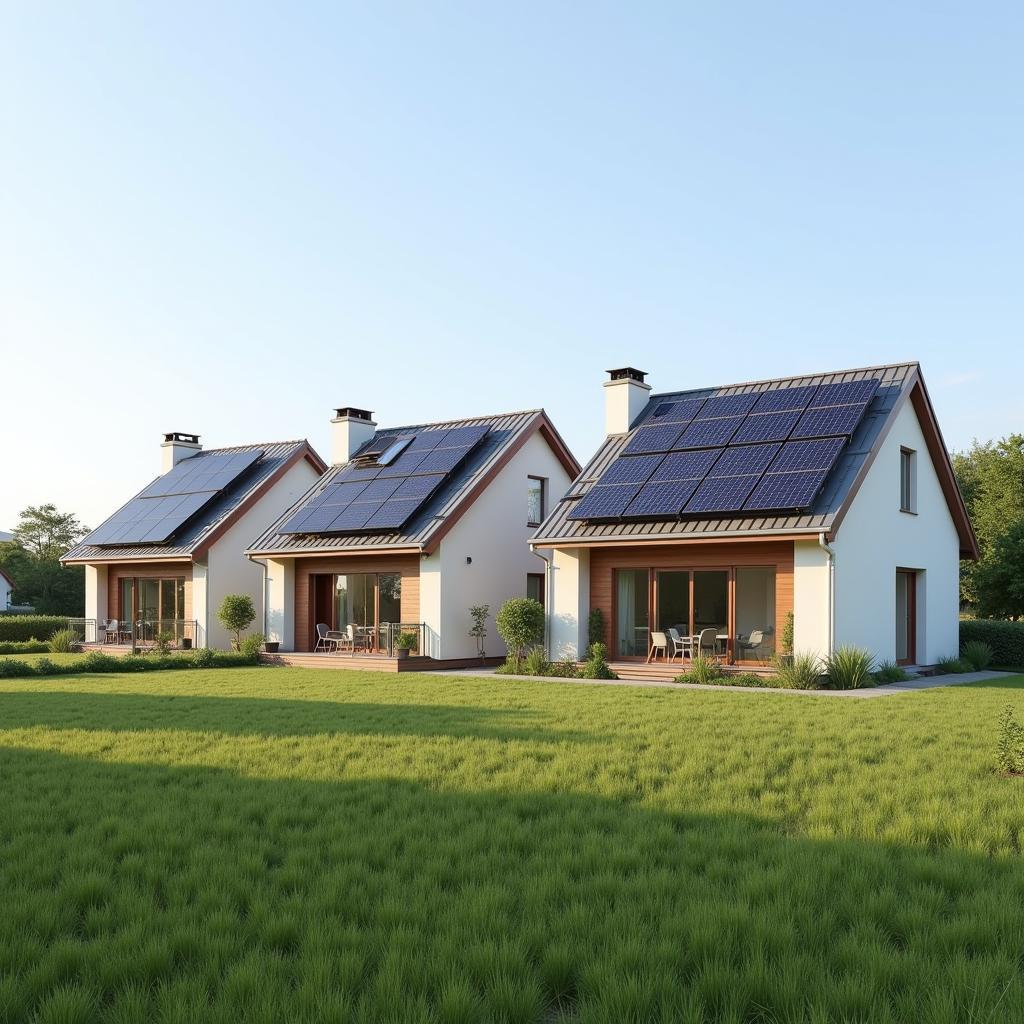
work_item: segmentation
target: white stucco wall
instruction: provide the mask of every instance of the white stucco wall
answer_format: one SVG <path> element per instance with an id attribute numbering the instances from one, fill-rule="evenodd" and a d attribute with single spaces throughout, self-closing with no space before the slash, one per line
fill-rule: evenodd
<path id="1" fill-rule="evenodd" d="M 9 606 L 11 602 L 12 586 L 4 576 L 0 575 L 0 609 L 6 610 Z"/>
<path id="2" fill-rule="evenodd" d="M 830 584 L 827 552 L 815 541 L 795 541 L 794 546 L 794 627 L 793 647 L 795 652 L 825 657 L 829 653 L 830 639 L 829 604 L 830 598 Z"/>
<path id="3" fill-rule="evenodd" d="M 468 634 L 471 624 L 468 607 L 488 603 L 491 614 L 485 646 L 487 656 L 502 656 L 507 652 L 494 624 L 494 617 L 506 599 L 526 596 L 528 573 L 545 573 L 545 561 L 529 549 L 529 539 L 536 530 L 527 524 L 528 476 L 547 478 L 547 509 L 565 493 L 571 479 L 542 436 L 535 432 L 443 539 L 436 554 L 421 561 L 421 615 L 429 630 L 435 628 L 430 617 L 436 615 L 440 658 L 468 658 L 476 655 L 476 643 Z"/>
<path id="4" fill-rule="evenodd" d="M 283 651 L 294 650 L 295 637 L 294 630 L 294 571 L 295 563 L 293 559 L 277 560 L 267 559 L 267 638 L 279 642 Z"/>
<path id="5" fill-rule="evenodd" d="M 550 619 L 549 655 L 559 661 L 566 657 L 578 660 L 585 656 L 589 634 L 590 549 L 555 549 L 552 553 L 552 568 L 549 595 Z"/>
<path id="6" fill-rule="evenodd" d="M 896 568 L 918 570 L 917 607 L 917 662 L 932 665 L 939 657 L 958 653 L 959 603 L 959 539 L 913 407 L 905 402 L 835 537 L 835 645 L 852 644 L 865 648 L 880 659 L 896 659 Z M 900 446 L 917 451 L 917 515 L 900 512 Z M 800 614 L 797 610 L 794 621 L 799 624 Z"/>
<path id="7" fill-rule="evenodd" d="M 193 590 L 193 608 L 199 627 L 200 638 L 206 637 L 206 646 L 225 649 L 230 646 L 231 637 L 217 619 L 217 610 L 225 595 L 237 593 L 248 594 L 253 600 L 258 615 L 249 631 L 262 632 L 264 619 L 264 580 L 262 564 L 248 559 L 243 552 L 262 531 L 289 508 L 312 486 L 319 474 L 307 460 L 303 459 L 295 465 L 215 542 L 207 554 L 205 594 L 201 617 L 195 586 Z"/>

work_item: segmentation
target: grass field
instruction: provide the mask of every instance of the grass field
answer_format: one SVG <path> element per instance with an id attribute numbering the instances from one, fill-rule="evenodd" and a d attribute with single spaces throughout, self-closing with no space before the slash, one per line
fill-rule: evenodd
<path id="1" fill-rule="evenodd" d="M 537 1021 L 991 1022 L 1024 1019 L 1024 780 L 993 774 L 994 722 L 1007 701 L 1024 713 L 1024 678 L 861 701 L 742 691 L 726 693 L 288 669 L 236 669 L 6 681 L 0 684 L 0 1020 L 24 1022 Z"/>

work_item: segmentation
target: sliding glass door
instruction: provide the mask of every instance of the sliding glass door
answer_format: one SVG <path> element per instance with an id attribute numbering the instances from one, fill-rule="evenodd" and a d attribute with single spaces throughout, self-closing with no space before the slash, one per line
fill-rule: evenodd
<path id="1" fill-rule="evenodd" d="M 645 569 L 635 570 L 619 570 L 615 571 L 616 583 L 615 597 L 616 603 L 616 628 L 617 642 L 616 655 L 620 657 L 642 657 L 647 655 L 649 636 L 649 572 Z"/>
<path id="2" fill-rule="evenodd" d="M 350 624 L 363 636 L 362 644 L 365 649 L 377 650 L 389 648 L 389 632 L 396 632 L 401 619 L 402 578 L 400 574 L 354 573 L 334 576 L 332 620 L 334 629 L 345 630 Z M 326 617 L 320 619 L 318 614 L 318 621 L 327 621 Z"/>
<path id="3" fill-rule="evenodd" d="M 184 636 L 191 634 L 185 622 L 185 577 L 122 577 L 120 581 L 118 618 L 124 630 L 135 626 L 137 641 L 153 641 L 158 633 L 171 633 L 176 642 Z"/>
<path id="4" fill-rule="evenodd" d="M 739 567 L 735 571 L 735 607 L 736 657 L 737 661 L 766 662 L 772 658 L 776 650 L 775 624 L 776 620 L 776 570 L 774 566 Z"/>

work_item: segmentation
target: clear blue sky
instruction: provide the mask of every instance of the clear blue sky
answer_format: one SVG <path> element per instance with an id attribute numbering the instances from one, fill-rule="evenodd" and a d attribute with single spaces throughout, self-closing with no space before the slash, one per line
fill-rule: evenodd
<path id="1" fill-rule="evenodd" d="M 544 405 L 581 459 L 589 455 L 601 435 L 603 369 L 626 362 L 648 370 L 656 391 L 911 358 L 921 359 L 950 447 L 1024 428 L 1024 15 L 1020 4 L 536 4 L 56 4 L 8 3 L 0 13 L 0 528 L 10 528 L 21 506 L 53 499 L 94 525 L 156 473 L 161 431 L 199 431 L 209 446 L 305 436 L 326 453 L 328 416 L 336 404 L 368 406 L 385 425 Z"/>

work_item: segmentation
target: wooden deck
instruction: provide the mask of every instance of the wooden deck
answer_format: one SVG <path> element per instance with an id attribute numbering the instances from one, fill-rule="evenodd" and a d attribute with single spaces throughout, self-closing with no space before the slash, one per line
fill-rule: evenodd
<path id="1" fill-rule="evenodd" d="M 408 672 L 441 671 L 482 666 L 479 658 L 440 660 L 427 657 L 413 656 L 401 659 L 384 655 L 311 652 L 282 652 L 275 654 L 261 654 L 260 660 L 265 663 L 285 666 L 353 671 L 371 671 L 391 673 Z M 491 658 L 484 661 L 483 666 L 495 666 L 505 659 Z"/>
<path id="2" fill-rule="evenodd" d="M 620 679 L 650 682 L 669 682 L 688 670 L 690 662 L 677 660 L 669 663 L 663 659 L 649 663 L 642 661 L 614 661 L 609 663 Z M 750 665 L 722 665 L 723 672 L 729 675 L 750 672 L 760 676 L 775 675 L 774 670 L 768 666 L 752 664 Z"/>

